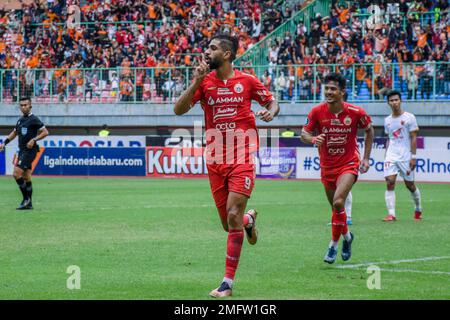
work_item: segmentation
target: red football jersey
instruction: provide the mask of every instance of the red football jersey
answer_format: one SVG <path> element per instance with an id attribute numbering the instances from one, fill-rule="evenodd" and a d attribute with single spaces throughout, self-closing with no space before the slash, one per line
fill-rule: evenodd
<path id="1" fill-rule="evenodd" d="M 360 157 L 357 142 L 357 132 L 358 128 L 366 129 L 371 123 L 370 117 L 363 108 L 344 102 L 343 110 L 337 114 L 330 112 L 328 108 L 327 102 L 314 106 L 308 115 L 305 126 L 302 128 L 309 133 L 318 135 L 324 133 L 326 136 L 324 143 L 319 148 L 319 152 L 321 168 L 334 168 L 360 162 Z"/>
<path id="2" fill-rule="evenodd" d="M 199 88 L 195 93 L 192 102 L 192 107 L 196 102 L 200 101 L 205 114 L 205 120 L 206 138 L 207 147 L 217 141 L 217 135 L 222 136 L 224 148 L 222 150 L 227 157 L 227 164 L 232 157 L 236 163 L 236 155 L 240 152 L 244 151 L 245 157 L 257 150 L 259 143 L 259 138 L 256 126 L 256 119 L 251 107 L 252 100 L 256 100 L 261 106 L 265 106 L 274 99 L 272 95 L 256 77 L 234 69 L 234 77 L 227 80 L 222 80 L 217 78 L 216 71 L 209 73 L 203 80 Z M 214 151 L 219 152 L 216 145 Z M 242 141 L 236 137 L 243 137 Z"/>

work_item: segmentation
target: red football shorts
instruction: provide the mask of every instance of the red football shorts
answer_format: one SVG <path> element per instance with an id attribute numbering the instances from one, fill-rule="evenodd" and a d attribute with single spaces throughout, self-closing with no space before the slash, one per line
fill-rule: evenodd
<path id="1" fill-rule="evenodd" d="M 220 164 L 208 164 L 207 166 L 211 190 L 217 207 L 221 207 L 226 205 L 229 192 L 234 192 L 242 194 L 248 197 L 251 195 L 254 185 L 256 174 L 254 164 L 236 164 L 232 165 Z"/>
<path id="2" fill-rule="evenodd" d="M 336 190 L 337 186 L 337 182 L 340 176 L 344 174 L 349 173 L 354 174 L 358 179 L 359 167 L 359 163 L 355 163 L 357 164 L 351 164 L 340 167 L 327 169 L 322 168 L 321 171 L 321 180 L 326 189 L 331 190 Z"/>

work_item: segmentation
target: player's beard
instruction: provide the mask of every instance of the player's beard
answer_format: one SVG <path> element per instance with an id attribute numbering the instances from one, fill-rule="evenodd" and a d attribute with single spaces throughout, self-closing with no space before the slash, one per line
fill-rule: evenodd
<path id="1" fill-rule="evenodd" d="M 219 59 L 215 58 L 216 59 L 211 59 L 209 64 L 210 70 L 219 69 L 217 68 L 221 67 L 223 63 Z"/>

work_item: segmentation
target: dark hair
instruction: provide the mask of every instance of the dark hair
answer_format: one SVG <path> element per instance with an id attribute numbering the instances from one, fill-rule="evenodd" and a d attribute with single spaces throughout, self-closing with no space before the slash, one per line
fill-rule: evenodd
<path id="1" fill-rule="evenodd" d="M 324 77 L 324 83 L 326 84 L 331 81 L 338 83 L 338 85 L 341 90 L 345 90 L 346 86 L 346 80 L 342 74 L 336 73 L 331 73 Z"/>
<path id="2" fill-rule="evenodd" d="M 30 101 L 31 103 L 31 98 L 28 96 L 22 96 L 24 97 L 20 97 L 19 102 L 24 101 Z"/>
<path id="3" fill-rule="evenodd" d="M 225 51 L 228 50 L 231 52 L 231 59 L 229 60 L 233 61 L 236 57 L 237 51 L 239 44 L 238 40 L 236 37 L 226 34 L 219 34 L 215 36 L 210 40 L 219 40 L 221 49 Z"/>
<path id="4" fill-rule="evenodd" d="M 387 94 L 387 98 L 388 102 L 389 100 L 392 96 L 398 95 L 401 101 L 401 93 L 397 90 L 390 90 Z"/>

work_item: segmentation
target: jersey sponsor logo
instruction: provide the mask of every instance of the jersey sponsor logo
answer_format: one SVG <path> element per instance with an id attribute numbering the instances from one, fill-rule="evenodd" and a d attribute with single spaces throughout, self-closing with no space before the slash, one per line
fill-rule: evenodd
<path id="1" fill-rule="evenodd" d="M 332 155 L 341 155 L 345 154 L 345 148 L 328 148 L 328 153 Z"/>
<path id="2" fill-rule="evenodd" d="M 327 136 L 327 146 L 338 145 L 345 145 L 347 142 L 347 136 L 345 135 L 331 135 Z"/>
<path id="3" fill-rule="evenodd" d="M 322 132 L 326 134 L 327 133 L 350 133 L 352 132 L 352 128 L 331 128 L 323 127 L 322 130 Z"/>
<path id="4" fill-rule="evenodd" d="M 342 125 L 341 121 L 339 120 L 341 119 L 331 119 L 331 125 Z"/>
<path id="5" fill-rule="evenodd" d="M 24 127 L 21 127 L 21 134 L 23 135 L 27 135 L 28 131 L 28 128 Z"/>
<path id="6" fill-rule="evenodd" d="M 237 107 L 225 107 L 217 106 L 219 107 L 215 107 L 213 113 L 213 121 L 215 122 L 219 119 L 234 118 L 237 114 Z"/>
<path id="7" fill-rule="evenodd" d="M 264 97 L 269 96 L 269 94 L 267 90 L 257 90 L 256 92 L 259 96 Z"/>
<path id="8" fill-rule="evenodd" d="M 216 129 L 221 131 L 234 130 L 236 127 L 236 123 L 234 122 L 229 122 L 231 123 L 225 122 L 223 123 L 219 123 L 215 125 L 215 127 Z"/>
<path id="9" fill-rule="evenodd" d="M 348 116 L 344 119 L 344 124 L 348 126 L 352 123 L 352 119 Z"/>
<path id="10" fill-rule="evenodd" d="M 217 94 L 220 95 L 231 95 L 234 93 L 232 92 L 227 88 L 218 88 L 217 90 Z"/>
<path id="11" fill-rule="evenodd" d="M 234 85 L 234 91 L 237 93 L 242 93 L 244 89 L 243 85 L 240 83 L 238 83 Z"/>
<path id="12" fill-rule="evenodd" d="M 234 103 L 243 103 L 244 99 L 243 97 L 220 97 L 216 99 L 215 104 L 219 104 Z"/>

